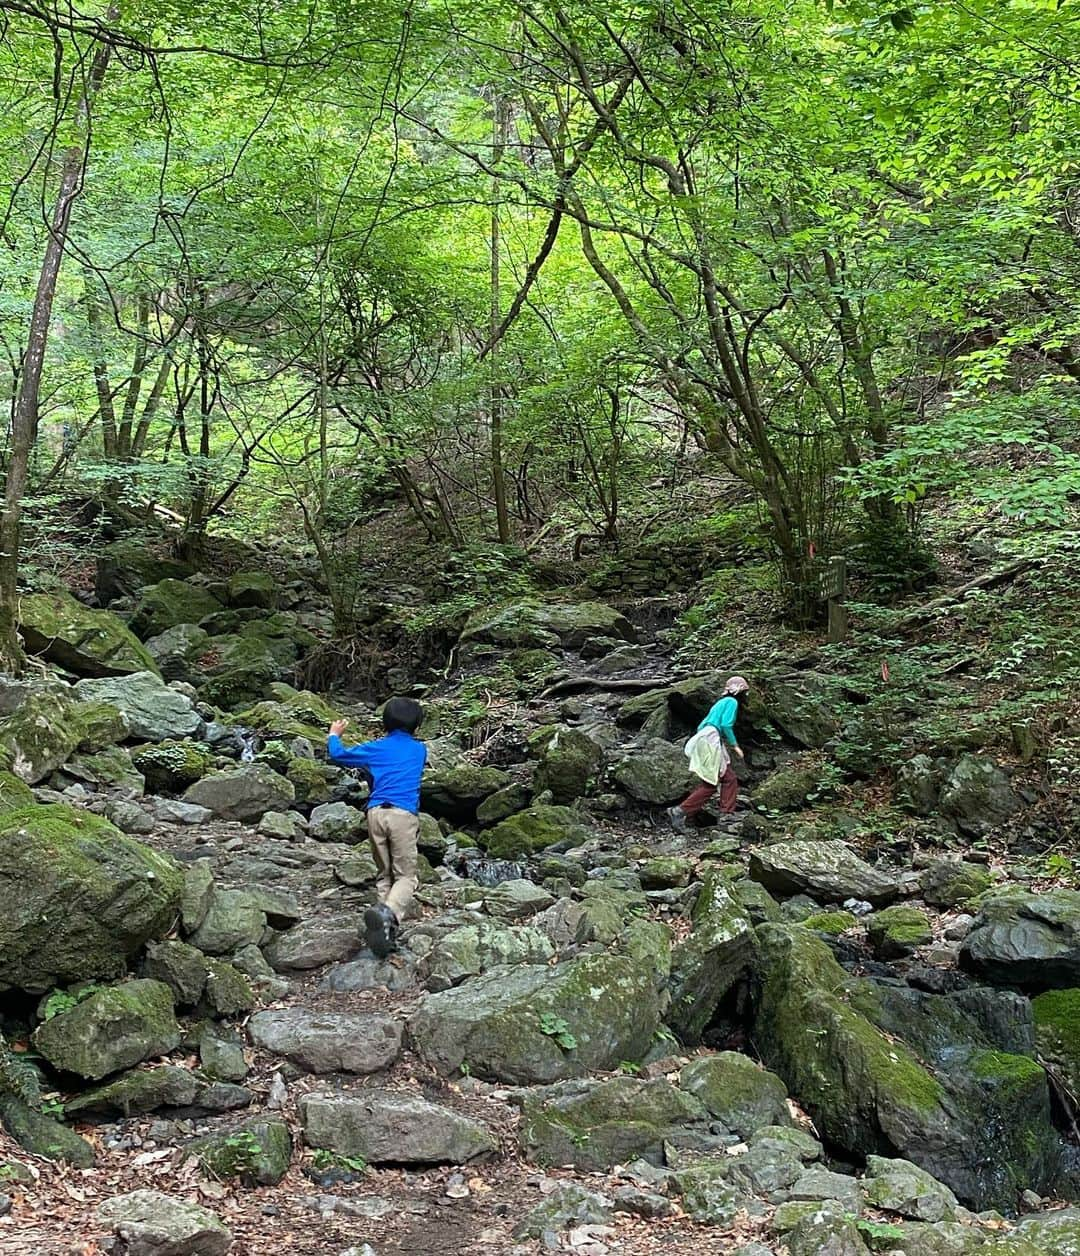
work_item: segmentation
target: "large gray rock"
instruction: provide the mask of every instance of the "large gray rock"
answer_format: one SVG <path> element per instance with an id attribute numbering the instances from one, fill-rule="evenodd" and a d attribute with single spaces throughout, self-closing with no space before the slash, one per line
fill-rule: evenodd
<path id="1" fill-rule="evenodd" d="M 248 1031 L 255 1045 L 315 1073 L 343 1072 L 365 1074 L 380 1071 L 394 1063 L 401 1051 L 403 1028 L 401 1021 L 376 1013 L 338 1013 L 309 1011 L 301 1007 L 255 1013 L 248 1022 Z"/>
<path id="2" fill-rule="evenodd" d="M 487 798 L 512 784 L 512 778 L 499 768 L 479 765 L 466 758 L 452 741 L 441 739 L 429 743 L 429 760 L 421 782 L 421 801 L 424 811 L 436 817 L 442 816 L 459 821 L 469 821 L 475 817 L 478 806 Z"/>
<path id="3" fill-rule="evenodd" d="M 515 879 L 501 883 L 485 892 L 484 905 L 488 913 L 502 920 L 513 921 L 525 919 L 553 905 L 555 900 L 553 895 L 542 887 L 523 879 Z"/>
<path id="4" fill-rule="evenodd" d="M 130 727 L 119 711 L 105 703 L 75 701 L 72 690 L 64 685 L 48 683 L 12 686 L 7 690 L 3 718 L 0 722 L 0 746 L 10 754 L 11 771 L 20 779 L 35 785 L 66 762 L 77 749 L 100 750 L 126 738 Z"/>
<path id="5" fill-rule="evenodd" d="M 343 802 L 336 802 L 319 805 L 312 810 L 309 820 L 308 829 L 310 836 L 316 840 L 330 842 L 351 842 L 357 840 L 364 827 L 364 814 L 358 809 Z"/>
<path id="6" fill-rule="evenodd" d="M 215 1215 L 200 1207 L 153 1190 L 139 1190 L 107 1201 L 98 1207 L 96 1214 L 98 1221 L 112 1228 L 121 1242 L 123 1256 L 225 1256 L 232 1246 L 232 1234 Z"/>
<path id="7" fill-rule="evenodd" d="M 83 680 L 74 687 L 79 700 L 105 702 L 118 709 L 127 720 L 133 737 L 143 740 L 154 741 L 187 737 L 199 732 L 203 723 L 190 698 L 170 688 L 155 674 L 145 671 L 121 677 Z"/>
<path id="8" fill-rule="evenodd" d="M 533 927 L 514 927 L 480 919 L 452 930 L 438 938 L 425 962 L 428 989 L 432 991 L 446 990 L 471 977 L 501 965 L 544 964 L 554 957 L 555 948 L 548 935 Z"/>
<path id="9" fill-rule="evenodd" d="M 557 804 L 571 803 L 586 794 L 594 784 L 604 761 L 603 749 L 583 731 L 558 725 L 543 740 L 542 745 L 535 747 L 539 755 L 539 761 L 534 778 L 534 789 L 538 792 L 549 791 Z"/>
<path id="10" fill-rule="evenodd" d="M 953 1220 L 959 1205 L 954 1193 L 917 1166 L 906 1160 L 868 1156 L 865 1177 L 862 1184 L 866 1203 L 871 1207 L 900 1215 L 915 1221 L 936 1222 Z"/>
<path id="11" fill-rule="evenodd" d="M 196 624 L 221 609 L 221 603 L 207 590 L 184 580 L 166 578 L 144 589 L 131 620 L 131 628 L 143 638 L 158 635 L 170 628 L 182 624 Z"/>
<path id="12" fill-rule="evenodd" d="M 200 923 L 191 934 L 190 941 L 193 946 L 210 955 L 228 955 L 246 945 L 259 943 L 267 926 L 266 916 L 254 892 L 243 890 L 225 890 L 213 885 L 209 891 Z"/>
<path id="13" fill-rule="evenodd" d="M 366 1089 L 352 1094 L 307 1094 L 300 1099 L 300 1113 L 308 1145 L 349 1157 L 361 1158 L 369 1164 L 463 1164 L 497 1150 L 497 1141 L 481 1123 L 422 1098 L 399 1092 Z"/>
<path id="14" fill-rule="evenodd" d="M 264 949 L 266 957 L 276 971 L 283 972 L 308 970 L 348 959 L 361 948 L 360 930 L 362 921 L 355 914 L 324 918 L 315 918 L 303 921 L 295 927 L 277 935 Z"/>
<path id="15" fill-rule="evenodd" d="M 621 613 L 606 605 L 594 602 L 570 603 L 546 603 L 531 599 L 518 599 L 494 610 L 486 609 L 475 612 L 469 619 L 461 636 L 461 643 L 485 643 L 511 647 L 546 647 L 560 644 L 569 649 L 579 649 L 592 637 L 616 637 L 628 641 L 636 639 L 633 627 Z"/>
<path id="16" fill-rule="evenodd" d="M 1063 1143 L 1052 1125 L 1047 1077 L 1032 1056 L 1031 1010 L 1021 995 L 969 988 L 951 996 L 930 995 L 908 987 L 874 983 L 845 974 L 825 942 L 801 926 L 759 926 L 761 992 L 753 1037 L 768 1065 L 779 1075 L 828 1141 L 856 1157 L 872 1154 L 910 1160 L 956 1193 L 965 1204 L 976 1209 L 1013 1207 L 1019 1187 L 1052 1194 L 1057 1188 L 1063 1164 Z"/>
<path id="17" fill-rule="evenodd" d="M 168 629 L 162 633 L 147 640 L 146 648 L 154 660 L 158 669 L 167 680 L 177 680 L 189 682 L 197 675 L 196 661 L 206 650 L 210 637 L 205 630 L 193 624 L 180 624 Z"/>
<path id="18" fill-rule="evenodd" d="M 753 952 L 754 936 L 748 914 L 732 896 L 719 874 L 708 873 L 694 908 L 691 933 L 673 951 L 671 965 L 671 1005 L 666 1020 L 685 1043 L 697 1043 L 725 995 L 748 970 Z"/>
<path id="19" fill-rule="evenodd" d="M 94 1163 L 95 1155 L 92 1145 L 68 1127 L 42 1111 L 37 1103 L 31 1104 L 13 1093 L 0 1090 L 0 1124 L 20 1147 L 34 1155 L 71 1164 L 79 1168 L 90 1168 Z"/>
<path id="20" fill-rule="evenodd" d="M 1080 892 L 1061 889 L 1039 894 L 1017 889 L 1009 889 L 983 899 L 978 915 L 961 948 L 960 962 L 963 967 L 993 982 L 1036 990 L 1080 985 Z"/>
<path id="21" fill-rule="evenodd" d="M 899 766 L 896 773 L 895 800 L 902 807 L 920 816 L 931 816 L 937 808 L 941 785 L 941 773 L 934 761 L 924 753 L 914 756 Z"/>
<path id="22" fill-rule="evenodd" d="M 772 893 L 784 897 L 806 894 L 822 903 L 842 902 L 850 898 L 868 901 L 875 905 L 885 905 L 898 897 L 899 889 L 896 879 L 867 864 L 844 843 L 837 840 L 807 840 L 795 839 L 757 848 L 751 852 L 749 875 Z"/>
<path id="23" fill-rule="evenodd" d="M 126 837 L 105 819 L 62 805 L 34 805 L 0 816 L 0 985 L 39 993 L 54 986 L 119 975 L 129 958 L 148 940 L 170 929 L 180 903 L 182 876 L 172 859 Z"/>
<path id="24" fill-rule="evenodd" d="M 612 1219 L 612 1202 L 609 1198 L 587 1189 L 576 1182 L 557 1182 L 551 1192 L 519 1222 L 514 1231 L 514 1238 L 540 1238 L 550 1232 L 555 1233 L 584 1225 L 609 1223 Z"/>
<path id="25" fill-rule="evenodd" d="M 616 766 L 612 775 L 625 792 L 638 801 L 656 805 L 672 804 L 686 796 L 692 785 L 688 762 L 682 746 L 656 737 L 628 753 Z"/>
<path id="26" fill-rule="evenodd" d="M 152 979 L 142 979 L 95 991 L 68 1010 L 55 1015 L 38 1027 L 33 1036 L 34 1047 L 55 1068 L 93 1081 L 174 1049 L 180 1043 L 180 1032 L 174 1014 L 172 993 L 168 985 Z"/>
<path id="27" fill-rule="evenodd" d="M 221 818 L 243 822 L 258 822 L 266 812 L 287 810 L 295 798 L 295 789 L 292 783 L 265 764 L 246 763 L 223 772 L 207 776 L 191 785 L 183 795 L 183 801 L 205 807 Z"/>
<path id="28" fill-rule="evenodd" d="M 286 1122 L 280 1118 L 248 1118 L 235 1128 L 217 1132 L 188 1144 L 186 1152 L 195 1157 L 206 1172 L 219 1180 L 237 1179 L 245 1186 L 276 1186 L 286 1175 L 291 1161 L 293 1146 L 292 1135 Z"/>
<path id="29" fill-rule="evenodd" d="M 566 806 L 536 804 L 504 819 L 483 835 L 483 840 L 489 855 L 495 858 L 514 860 L 533 854 L 557 843 L 570 842 L 576 845 L 588 840 L 592 832 L 580 813 Z"/>
<path id="30" fill-rule="evenodd" d="M 153 657 L 120 619 L 108 611 L 88 609 L 66 592 L 23 594 L 18 601 L 19 630 L 29 654 L 38 655 L 76 675 L 87 677 L 105 677 L 157 670 Z"/>
<path id="31" fill-rule="evenodd" d="M 454 1074 L 466 1064 L 475 1075 L 493 1080 L 528 1084 L 581 1076 L 591 1071 L 617 1068 L 621 1062 L 639 1060 L 649 1047 L 658 1023 L 661 1003 L 657 987 L 656 957 L 636 959 L 627 955 L 600 954 L 585 956 L 550 967 L 541 965 L 496 968 L 457 988 L 426 996 L 409 1022 L 409 1030 L 423 1057 L 442 1074 Z"/>
<path id="32" fill-rule="evenodd" d="M 250 1105 L 253 1097 L 250 1091 L 240 1086 L 218 1081 L 187 1069 L 171 1065 L 163 1065 L 152 1068 L 132 1070 L 101 1086 L 82 1093 L 66 1104 L 66 1112 L 70 1115 L 85 1113 L 128 1116 L 169 1108 L 192 1109 L 208 1112 L 227 1112 Z"/>
<path id="33" fill-rule="evenodd" d="M 962 831 L 976 835 L 984 833 L 1002 824 L 1020 808 L 1021 802 L 1012 789 L 1009 779 L 997 764 L 985 757 L 968 754 L 960 759 L 943 784 L 940 799 L 941 811 L 953 819 Z"/>
<path id="34" fill-rule="evenodd" d="M 789 1125 L 792 1120 L 788 1106 L 786 1088 L 780 1078 L 757 1065 L 747 1056 L 734 1052 L 723 1052 L 697 1059 L 683 1068 L 680 1074 L 680 1088 L 699 1099 L 713 1117 L 742 1138 L 749 1138 L 765 1127 Z"/>
<path id="35" fill-rule="evenodd" d="M 579 1170 L 593 1171 L 627 1163 L 639 1157 L 661 1164 L 665 1142 L 676 1142 L 687 1133 L 703 1137 L 709 1133 L 709 1114 L 700 1102 L 663 1079 L 647 1080 L 629 1077 L 600 1080 L 568 1081 L 522 1092 L 521 1145 L 528 1158 L 548 1166 L 572 1165 Z"/>

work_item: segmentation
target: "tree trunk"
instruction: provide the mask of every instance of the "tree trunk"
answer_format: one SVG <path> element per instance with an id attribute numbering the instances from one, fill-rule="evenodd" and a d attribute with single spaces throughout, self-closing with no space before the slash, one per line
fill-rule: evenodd
<path id="1" fill-rule="evenodd" d="M 500 321 L 500 210 L 501 182 L 497 176 L 492 179 L 492 203 L 490 233 L 490 308 L 489 341 L 492 345 L 489 364 L 490 378 L 489 404 L 490 412 L 490 449 L 492 488 L 496 511 L 498 540 L 502 544 L 508 544 L 511 539 L 503 457 L 503 399 L 498 367 L 499 351 L 498 345 Z M 493 165 L 499 165 L 505 148 L 509 118 L 507 101 L 493 87 Z"/>
<path id="2" fill-rule="evenodd" d="M 62 158 L 60 182 L 31 315 L 29 333 L 13 412 L 11 438 L 0 520 L 0 666 L 17 672 L 25 661 L 17 633 L 18 611 L 17 589 L 23 500 L 28 486 L 30 459 L 38 434 L 40 389 L 52 312 L 60 269 L 68 236 L 72 206 L 81 191 L 89 154 L 90 138 L 88 129 L 84 144 L 69 147 Z M 91 102 L 106 74 L 112 46 L 103 42 L 93 60 L 86 86 L 77 108 L 78 121 L 88 123 Z M 116 10 L 110 8 L 108 16 L 115 19 Z"/>

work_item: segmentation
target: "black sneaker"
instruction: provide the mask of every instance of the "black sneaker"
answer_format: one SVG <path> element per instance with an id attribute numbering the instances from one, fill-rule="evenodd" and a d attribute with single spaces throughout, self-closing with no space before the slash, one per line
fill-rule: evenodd
<path id="1" fill-rule="evenodd" d="M 688 834 L 691 830 L 690 822 L 689 818 L 683 810 L 681 806 L 673 806 L 667 810 L 666 814 L 673 828 L 677 833 L 684 834 Z"/>
<path id="2" fill-rule="evenodd" d="M 376 904 L 366 910 L 364 918 L 368 947 L 377 958 L 385 958 L 395 950 L 397 942 L 398 922 L 392 910 L 384 904 Z"/>

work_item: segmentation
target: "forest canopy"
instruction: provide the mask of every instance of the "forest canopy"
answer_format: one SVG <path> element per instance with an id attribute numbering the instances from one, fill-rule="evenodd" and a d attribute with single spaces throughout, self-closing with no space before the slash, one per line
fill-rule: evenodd
<path id="1" fill-rule="evenodd" d="M 167 530 L 177 554 L 196 557 L 211 534 L 294 536 L 317 552 L 341 634 L 350 631 L 365 520 L 400 502 L 431 542 L 550 546 L 565 559 L 618 545 L 658 520 L 675 484 L 691 485 L 690 507 L 701 522 L 716 514 L 718 482 L 776 568 L 788 608 L 811 615 L 822 561 L 857 554 L 882 588 L 907 585 L 929 561 L 920 529 L 926 502 L 946 490 L 1001 514 L 1021 538 L 1067 522 L 1080 487 L 1077 453 L 1080 20 L 1071 0 L 945 0 L 924 4 L 741 2 L 392 3 L 48 4 L 0 0 L 0 392 L 7 407 L 0 573 L 3 650 L 15 658 L 14 601 L 72 553 L 116 525 Z"/>

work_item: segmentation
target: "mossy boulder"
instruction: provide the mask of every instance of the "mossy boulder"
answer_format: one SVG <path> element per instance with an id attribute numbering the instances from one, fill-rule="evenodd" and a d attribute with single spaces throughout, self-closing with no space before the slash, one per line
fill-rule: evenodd
<path id="1" fill-rule="evenodd" d="M 539 759 L 534 778 L 534 787 L 537 792 L 550 791 L 556 804 L 566 804 L 586 795 L 593 786 L 604 762 L 604 751 L 593 739 L 580 730 L 559 726 L 544 738 L 542 746 L 537 747 Z"/>
<path id="2" fill-rule="evenodd" d="M 225 711 L 232 711 L 256 703 L 287 667 L 296 661 L 295 648 L 288 648 L 281 658 L 271 642 L 260 637 L 222 636 L 210 638 L 198 665 L 204 679 L 195 681 L 201 699 Z"/>
<path id="3" fill-rule="evenodd" d="M 409 1021 L 410 1032 L 423 1058 L 444 1075 L 456 1074 L 466 1065 L 474 1074 L 491 1080 L 527 1084 L 552 1082 L 618 1066 L 621 1062 L 639 1060 L 647 1050 L 658 1024 L 661 1005 L 655 965 L 623 955 L 597 953 L 554 965 L 524 965 L 496 968 L 454 989 L 427 995 Z"/>
<path id="4" fill-rule="evenodd" d="M 214 955 L 232 954 L 243 946 L 259 943 L 266 929 L 267 919 L 256 894 L 250 891 L 224 889 L 214 886 L 210 892 L 202 918 L 198 926 L 191 933 L 190 944 L 207 954 Z"/>
<path id="5" fill-rule="evenodd" d="M 487 851 L 492 857 L 512 860 L 533 854 L 557 843 L 569 842 L 575 845 L 585 842 L 592 832 L 579 813 L 565 806 L 537 804 L 506 818 L 482 835 Z"/>
<path id="6" fill-rule="evenodd" d="M 1033 1059 L 1019 1052 L 1025 1037 L 1017 1021 L 1024 1000 L 990 991 L 968 991 L 951 998 L 861 980 L 844 973 L 826 943 L 799 926 L 766 925 L 758 929 L 760 994 L 754 1037 L 769 1067 L 776 1071 L 828 1140 L 851 1155 L 882 1154 L 909 1160 L 948 1186 L 970 1207 L 1013 1207 L 1019 1188 L 1054 1191 L 1062 1165 L 1062 1144 L 1051 1122 L 1046 1077 Z"/>
<path id="7" fill-rule="evenodd" d="M 167 741 L 142 747 L 132 754 L 132 764 L 145 777 L 147 789 L 152 793 L 172 793 L 179 792 L 200 779 L 209 772 L 213 763 L 213 754 L 205 744 L 185 739 L 177 741 Z"/>
<path id="8" fill-rule="evenodd" d="M 202 1008 L 214 1017 L 230 1017 L 243 1015 L 255 1007 L 257 1001 L 251 984 L 247 977 L 231 963 L 220 959 L 209 959 L 207 977 Z"/>
<path id="9" fill-rule="evenodd" d="M 1072 988 L 1044 992 L 1033 999 L 1031 1005 L 1038 1049 L 1041 1056 L 1061 1069 L 1071 1093 L 1080 1093 L 1080 988 Z"/>
<path id="10" fill-rule="evenodd" d="M 105 605 L 119 598 L 136 596 L 143 589 L 165 579 L 184 580 L 194 574 L 194 568 L 189 564 L 156 554 L 144 540 L 124 538 L 108 544 L 96 558 L 95 591 L 100 602 Z"/>
<path id="11" fill-rule="evenodd" d="M 688 1133 L 708 1134 L 710 1117 L 703 1103 L 663 1079 L 645 1080 L 627 1076 L 607 1080 L 569 1081 L 525 1091 L 522 1096 L 522 1120 L 519 1133 L 522 1149 L 529 1160 L 548 1166 L 572 1166 L 585 1172 L 606 1169 L 641 1157 L 662 1164 L 664 1144 Z"/>
<path id="12" fill-rule="evenodd" d="M 0 770 L 0 813 L 10 812 L 35 804 L 34 794 L 28 785 L 12 772 Z"/>
<path id="13" fill-rule="evenodd" d="M 1022 802 L 1013 790 L 1007 774 L 992 760 L 980 755 L 965 754 L 957 763 L 943 783 L 940 799 L 941 812 L 953 819 L 962 832 L 978 836 L 1002 824 L 1020 809 Z"/>
<path id="14" fill-rule="evenodd" d="M 684 1043 L 697 1043 L 724 996 L 748 972 L 753 953 L 754 935 L 749 918 L 717 871 L 709 870 L 693 912 L 691 933 L 673 950 L 670 981 L 671 1005 L 665 1019 Z"/>
<path id="15" fill-rule="evenodd" d="M 208 590 L 183 580 L 167 578 L 143 590 L 131 619 L 131 630 L 143 639 L 157 635 L 180 624 L 195 624 L 221 609 L 221 603 Z"/>
<path id="16" fill-rule="evenodd" d="M 511 778 L 501 769 L 479 765 L 467 760 L 450 742 L 430 742 L 428 766 L 421 781 L 421 803 L 424 810 L 432 815 L 458 821 L 468 821 L 475 818 L 477 807 L 488 797 L 512 783 Z"/>
<path id="17" fill-rule="evenodd" d="M 624 791 L 637 801 L 653 805 L 671 804 L 686 796 L 692 784 L 688 761 L 682 746 L 657 738 L 650 738 L 643 746 L 633 749 L 618 762 L 613 771 L 614 779 Z"/>
<path id="18" fill-rule="evenodd" d="M 95 1160 L 94 1147 L 67 1126 L 44 1113 L 37 1107 L 12 1094 L 0 1094 L 0 1124 L 17 1144 L 29 1153 L 51 1160 L 61 1161 L 83 1169 L 92 1167 Z M 35 1245 L 34 1250 L 41 1250 Z"/>
<path id="19" fill-rule="evenodd" d="M 787 1125 L 793 1123 L 787 1101 L 787 1090 L 780 1078 L 757 1065 L 747 1056 L 734 1052 L 723 1052 L 696 1060 L 682 1069 L 679 1080 L 680 1088 L 697 1098 L 711 1115 L 731 1131 L 746 1140 L 765 1127 Z"/>
<path id="20" fill-rule="evenodd" d="M 832 936 L 838 936 L 858 925 L 858 918 L 848 911 L 840 910 L 829 912 L 818 912 L 807 917 L 802 923 L 806 928 Z"/>
<path id="21" fill-rule="evenodd" d="M 681 888 L 688 885 L 694 870 L 694 860 L 684 857 L 671 855 L 655 857 L 644 862 L 639 869 L 639 877 L 644 890 L 662 890 L 672 888 Z"/>
<path id="22" fill-rule="evenodd" d="M 196 948 L 176 939 L 148 943 L 141 973 L 146 977 L 168 985 L 177 1006 L 194 1007 L 202 997 L 206 984 L 208 969 L 206 956 Z"/>
<path id="23" fill-rule="evenodd" d="M 793 762 L 777 769 L 756 786 L 751 796 L 754 806 L 765 812 L 785 812 L 798 810 L 808 805 L 811 799 L 821 788 L 821 763 L 817 758 L 811 757 L 805 760 Z"/>
<path id="24" fill-rule="evenodd" d="M 37 992 L 83 980 L 119 975 L 128 959 L 148 940 L 167 931 L 177 915 L 182 885 L 181 871 L 169 857 L 127 837 L 103 818 L 59 804 L 30 806 L 0 815 L 0 984 Z"/>
<path id="25" fill-rule="evenodd" d="M 526 597 L 510 602 L 494 610 L 485 609 L 472 613 L 460 637 L 461 644 L 482 643 L 519 649 L 532 648 L 548 648 L 559 645 L 569 649 L 578 649 L 593 637 L 615 637 L 629 641 L 635 640 L 634 628 L 622 614 L 611 607 L 599 602 L 547 603 Z"/>
<path id="26" fill-rule="evenodd" d="M 868 921 L 868 934 L 871 945 L 878 956 L 884 959 L 900 958 L 933 941 L 933 933 L 930 921 L 926 913 L 914 907 L 906 905 L 895 905 L 874 914 Z"/>
<path id="27" fill-rule="evenodd" d="M 197 661 L 206 652 L 209 635 L 203 628 L 193 624 L 180 624 L 146 640 L 146 647 L 164 678 L 189 682 L 198 675 Z"/>
<path id="28" fill-rule="evenodd" d="M 873 1208 L 896 1214 L 911 1220 L 931 1222 L 951 1221 L 955 1218 L 959 1204 L 953 1192 L 917 1166 L 905 1160 L 868 1156 L 862 1188 L 866 1203 Z"/>
<path id="29" fill-rule="evenodd" d="M 226 596 L 230 607 L 243 608 L 273 609 L 277 604 L 277 582 L 271 573 L 259 571 L 242 571 L 234 573 L 229 579 Z"/>
<path id="30" fill-rule="evenodd" d="M 23 595 L 19 601 L 19 629 L 28 653 L 39 656 L 78 676 L 95 677 L 119 675 L 143 671 L 157 672 L 157 666 L 152 656 L 123 621 L 109 611 L 88 609 L 65 591 Z"/>
<path id="31" fill-rule="evenodd" d="M 920 881 L 923 899 L 931 906 L 946 909 L 964 906 L 991 888 L 993 879 L 988 869 L 982 865 L 957 860 L 939 859 L 929 864 L 923 872 Z"/>
<path id="32" fill-rule="evenodd" d="M 755 686 L 755 696 L 768 720 L 791 741 L 808 749 L 818 749 L 824 746 L 835 736 L 838 729 L 838 719 L 834 677 L 805 672 L 762 679 Z"/>
<path id="33" fill-rule="evenodd" d="M 296 802 L 311 805 L 320 805 L 329 801 L 332 796 L 332 780 L 331 769 L 321 762 L 311 759 L 297 757 L 290 759 L 284 775 L 294 788 Z"/>
<path id="34" fill-rule="evenodd" d="M 476 811 L 476 819 L 480 825 L 492 825 L 527 808 L 531 797 L 530 789 L 519 783 L 515 782 L 495 792 L 478 805 Z"/>
<path id="35" fill-rule="evenodd" d="M 250 728 L 273 738 L 288 739 L 303 737 L 317 744 L 324 743 L 330 723 L 339 718 L 340 713 L 317 694 L 307 691 L 298 691 L 280 682 L 269 685 L 271 697 L 241 711 L 231 718 L 232 723 Z"/>
<path id="36" fill-rule="evenodd" d="M 33 1034 L 33 1045 L 53 1067 L 62 1072 L 75 1074 L 88 1080 L 96 1080 L 173 1050 L 180 1043 L 180 1031 L 174 1015 L 172 991 L 164 983 L 149 979 L 138 979 L 120 985 L 97 990 L 81 1000 L 73 1007 L 46 1020 Z"/>
<path id="37" fill-rule="evenodd" d="M 219 1180 L 237 1180 L 245 1186 L 276 1186 L 286 1175 L 292 1158 L 293 1142 L 289 1127 L 283 1119 L 272 1117 L 260 1117 L 247 1120 L 235 1128 L 195 1140 L 186 1149 L 189 1155 L 194 1156 L 208 1175 Z"/>
<path id="38" fill-rule="evenodd" d="M 0 748 L 4 753 L 7 766 L 20 780 L 35 785 L 65 763 L 89 737 L 81 716 L 88 713 L 65 686 L 48 684 L 26 688 L 13 711 L 0 721 Z"/>
<path id="39" fill-rule="evenodd" d="M 523 964 L 545 964 L 554 957 L 555 949 L 549 938 L 537 929 L 529 926 L 512 926 L 480 918 L 473 923 L 465 924 L 438 938 L 424 964 L 427 975 L 427 988 L 432 991 L 444 990 L 457 985 L 466 979 L 499 966 Z"/>

